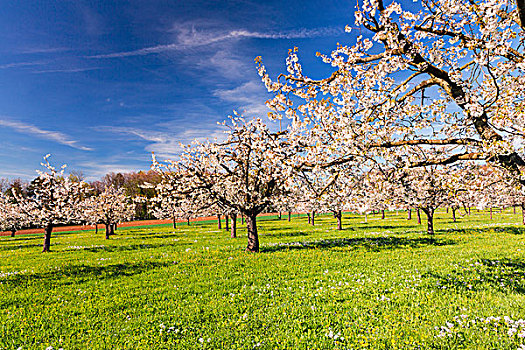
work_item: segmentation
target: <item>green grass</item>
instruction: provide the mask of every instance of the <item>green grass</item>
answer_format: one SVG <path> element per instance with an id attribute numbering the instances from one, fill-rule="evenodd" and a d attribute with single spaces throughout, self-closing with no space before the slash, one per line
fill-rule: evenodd
<path id="1" fill-rule="evenodd" d="M 521 217 L 510 210 L 489 219 L 487 212 L 460 217 L 456 224 L 442 210 L 437 215 L 435 240 L 425 234 L 426 223 L 418 227 L 414 212 L 412 221 L 407 221 L 404 213 L 388 213 L 385 221 L 378 215 L 363 217 L 345 214 L 343 231 L 335 231 L 335 220 L 328 215 L 317 218 L 315 227 L 307 225 L 305 217 L 280 220 L 265 218 L 259 222 L 262 253 L 245 254 L 245 231 L 239 220 L 239 238 L 231 239 L 228 232 L 217 230 L 215 223 L 180 224 L 176 230 L 168 226 L 122 228 L 108 241 L 102 232 L 85 231 L 57 235 L 52 238 L 52 253 L 41 254 L 42 236 L 1 237 L 0 242 L 0 349 L 157 349 L 465 349 L 516 349 L 525 339 L 518 337 L 519 329 L 509 337 L 509 322 L 502 319 L 507 316 L 514 320 L 525 319 L 525 231 L 519 224 Z M 484 318 L 502 316 L 499 321 Z M 449 328 L 440 333 L 441 325 Z"/>

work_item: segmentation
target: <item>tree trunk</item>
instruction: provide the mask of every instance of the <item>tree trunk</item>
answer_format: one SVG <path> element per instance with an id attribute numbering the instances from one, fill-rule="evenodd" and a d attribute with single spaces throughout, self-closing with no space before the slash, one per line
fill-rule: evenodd
<path id="1" fill-rule="evenodd" d="M 385 219 L 385 210 L 383 210 L 385 209 L 381 210 L 382 215 L 382 219 Z"/>
<path id="2" fill-rule="evenodd" d="M 236 230 L 237 224 L 236 226 L 237 220 L 237 214 L 235 213 L 234 212 L 231 216 L 231 238 L 236 238 Z"/>
<path id="3" fill-rule="evenodd" d="M 513 209 L 513 214 L 516 215 L 516 207 L 514 204 Z"/>
<path id="4" fill-rule="evenodd" d="M 468 210 L 468 214 L 470 217 L 471 213 L 471 209 L 469 206 Z"/>
<path id="5" fill-rule="evenodd" d="M 417 212 L 418 224 L 420 225 L 421 223 L 421 219 L 420 210 L 419 206 L 416 211 Z"/>
<path id="6" fill-rule="evenodd" d="M 250 214 L 246 216 L 247 227 L 248 243 L 246 250 L 246 251 L 251 252 L 259 252 L 259 240 L 257 230 L 256 218 L 257 214 Z"/>
<path id="7" fill-rule="evenodd" d="M 407 220 L 411 220 L 412 218 L 412 213 L 411 209 L 408 209 L 407 211 L 408 217 L 407 215 Z"/>
<path id="8" fill-rule="evenodd" d="M 227 215 L 225 215 L 225 230 L 228 231 L 229 229 L 229 216 Z"/>
<path id="9" fill-rule="evenodd" d="M 288 220 L 290 223 L 291 219 L 291 213 L 292 212 L 288 211 Z"/>
<path id="10" fill-rule="evenodd" d="M 241 214 L 241 224 L 244 225 L 245 219 L 244 221 L 244 216 L 245 215 Z"/>
<path id="11" fill-rule="evenodd" d="M 49 252 L 50 250 L 50 241 L 53 228 L 53 224 L 48 224 L 45 229 L 45 234 L 44 238 L 43 251 L 41 252 Z"/>
<path id="12" fill-rule="evenodd" d="M 314 226 L 315 224 L 315 211 L 313 210 L 311 214 L 311 225 Z"/>
<path id="13" fill-rule="evenodd" d="M 311 224 L 311 216 L 310 212 L 307 213 L 308 219 L 308 224 Z"/>
<path id="14" fill-rule="evenodd" d="M 187 217 L 187 226 L 190 226 L 190 217 Z"/>
<path id="15" fill-rule="evenodd" d="M 11 233 L 10 237 L 15 237 L 16 230 L 17 229 L 13 228 L 9 231 L 11 231 Z"/>
<path id="16" fill-rule="evenodd" d="M 218 228 L 219 230 L 222 229 L 221 220 L 221 215 L 218 214 L 217 216 L 218 222 Z"/>
<path id="17" fill-rule="evenodd" d="M 336 213 L 337 223 L 337 230 L 342 230 L 342 211 L 340 210 Z"/>
<path id="18" fill-rule="evenodd" d="M 115 230 L 116 232 L 118 228 L 117 223 L 114 223 L 113 226 L 112 230 L 112 234 L 115 234 Z"/>
<path id="19" fill-rule="evenodd" d="M 490 218 L 492 221 L 493 217 L 493 210 L 491 206 L 490 211 Z"/>
<path id="20" fill-rule="evenodd" d="M 451 208 L 452 212 L 452 217 L 454 224 L 456 221 L 456 210 L 455 208 Z"/>
<path id="21" fill-rule="evenodd" d="M 525 203 L 523 203 L 521 204 L 522 212 L 522 224 L 525 225 Z"/>
<path id="22" fill-rule="evenodd" d="M 176 223 L 176 219 L 174 215 L 173 218 L 173 229 L 176 229 L 177 227 Z"/>
<path id="23" fill-rule="evenodd" d="M 433 236 L 434 234 L 434 229 L 433 220 L 434 210 L 430 208 L 422 208 L 425 213 L 427 216 L 427 232 L 428 234 Z"/>
<path id="24" fill-rule="evenodd" d="M 446 213 L 449 213 L 449 207 L 446 207 Z"/>
<path id="25" fill-rule="evenodd" d="M 98 223 L 96 223 L 95 226 L 95 234 L 98 234 Z"/>
<path id="26" fill-rule="evenodd" d="M 112 226 L 113 228 L 112 224 L 105 224 L 105 239 L 109 239 L 111 234 L 112 234 Z"/>
<path id="27" fill-rule="evenodd" d="M 365 223 L 367 223 L 367 212 L 365 212 Z"/>
<path id="28" fill-rule="evenodd" d="M 279 220 L 283 219 L 282 218 L 282 212 L 280 211 L 279 210 L 278 215 Z"/>

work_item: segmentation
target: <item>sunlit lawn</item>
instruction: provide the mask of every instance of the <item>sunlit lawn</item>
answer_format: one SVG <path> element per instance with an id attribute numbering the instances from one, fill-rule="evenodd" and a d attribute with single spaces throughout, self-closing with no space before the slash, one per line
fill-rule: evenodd
<path id="1" fill-rule="evenodd" d="M 53 235 L 51 253 L 41 254 L 42 235 L 0 237 L 0 349 L 179 349 L 196 348 L 219 349 L 397 349 L 442 349 L 459 348 L 482 349 L 515 349 L 525 342 L 525 324 L 513 322 L 525 317 L 525 230 L 520 225 L 521 215 L 508 210 L 490 220 L 487 212 L 458 217 L 458 223 L 452 223 L 450 215 L 441 210 L 437 218 L 435 239 L 424 234 L 426 223 L 418 227 L 415 212 L 411 221 L 406 221 L 406 213 L 388 213 L 384 221 L 380 215 L 369 215 L 366 224 L 363 216 L 345 214 L 343 231 L 335 231 L 336 222 L 329 214 L 318 218 L 314 227 L 308 225 L 306 217 L 287 219 L 266 218 L 259 220 L 262 251 L 258 254 L 245 253 L 245 231 L 239 221 L 239 238 L 231 239 L 225 230 L 218 231 L 215 223 L 194 223 L 190 226 L 181 225 L 175 230 L 168 225 L 121 229 L 109 241 L 91 231 Z"/>

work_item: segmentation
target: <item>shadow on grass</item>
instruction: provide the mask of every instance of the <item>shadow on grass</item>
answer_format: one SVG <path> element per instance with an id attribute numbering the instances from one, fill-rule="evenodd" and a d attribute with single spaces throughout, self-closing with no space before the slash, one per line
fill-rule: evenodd
<path id="1" fill-rule="evenodd" d="M 101 280 L 126 276 L 130 276 L 142 273 L 157 268 L 169 266 L 174 263 L 146 262 L 131 264 L 117 264 L 101 266 L 79 265 L 74 265 L 62 267 L 52 271 L 40 273 L 22 273 L 11 275 L 1 279 L 3 286 L 12 287 L 22 286 L 26 284 L 33 284 L 39 282 L 57 284 L 76 284 L 81 283 L 87 280 Z"/>
<path id="2" fill-rule="evenodd" d="M 290 250 L 313 249 L 326 249 L 350 247 L 357 248 L 363 248 L 372 251 L 377 251 L 407 247 L 414 248 L 419 248 L 427 246 L 443 246 L 456 244 L 456 242 L 451 240 L 437 239 L 429 237 L 413 238 L 389 237 L 373 237 L 371 238 L 341 238 L 327 239 L 312 241 L 281 243 L 266 246 L 261 249 L 262 252 L 273 252 Z"/>
<path id="3" fill-rule="evenodd" d="M 306 232 L 300 231 L 289 231 L 283 228 L 273 229 L 275 228 L 264 228 L 264 231 L 261 230 L 260 236 L 271 237 L 288 237 L 303 236 L 307 236 L 311 234 Z"/>
<path id="4" fill-rule="evenodd" d="M 425 274 L 422 276 L 437 279 L 435 287 L 439 289 L 454 289 L 476 291 L 480 291 L 490 289 L 494 289 L 501 292 L 512 292 L 525 294 L 525 261 L 520 259 L 480 259 L 482 260 L 473 261 L 463 265 L 460 265 L 450 273 L 446 274 L 431 272 Z"/>
<path id="5" fill-rule="evenodd" d="M 444 229 L 436 230 L 436 233 L 441 234 L 445 233 L 464 234 L 484 233 L 495 232 L 500 232 L 514 234 L 525 234 L 525 227 L 505 226 L 495 226 L 491 227 L 469 228 L 464 228 Z"/>
<path id="6" fill-rule="evenodd" d="M 16 244 L 4 245 L 0 245 L 0 251 L 7 251 L 24 249 L 38 247 L 42 248 L 42 244 L 38 244 L 34 243 L 36 244 Z"/>
<path id="7" fill-rule="evenodd" d="M 102 251 L 109 252 L 134 251 L 144 249 L 154 249 L 164 247 L 171 247 L 176 246 L 191 245 L 191 243 L 179 242 L 175 242 L 173 243 L 151 244 L 141 244 L 121 245 L 110 246 L 112 245 L 104 246 L 88 246 L 80 248 L 71 248 L 66 251 L 76 251 L 80 250 L 83 252 L 98 252 Z"/>

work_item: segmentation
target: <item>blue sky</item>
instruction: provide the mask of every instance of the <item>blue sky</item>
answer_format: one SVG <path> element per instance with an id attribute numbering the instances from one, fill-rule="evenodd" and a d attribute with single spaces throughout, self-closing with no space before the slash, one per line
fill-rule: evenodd
<path id="1" fill-rule="evenodd" d="M 32 179 L 44 154 L 51 153 L 53 164 L 60 165 L 66 162 L 69 170 L 80 170 L 92 181 L 108 172 L 148 170 L 152 151 L 164 158 L 176 155 L 179 150 L 179 142 L 187 143 L 196 138 L 201 140 L 221 135 L 221 128 L 216 123 L 224 120 L 235 109 L 249 116 L 266 116 L 267 110 L 263 102 L 270 97 L 258 77 L 253 60 L 257 56 L 262 56 L 271 76 L 275 77 L 285 70 L 284 63 L 288 49 L 298 45 L 308 75 L 315 77 L 324 77 L 331 69 L 314 57 L 317 50 L 328 54 L 338 43 L 352 42 L 356 34 L 344 34 L 344 25 L 353 23 L 354 1 L 156 1 L 152 0 L 134 1 L 39 1 L 20 0 L 3 2 L 0 19 L 0 177 Z"/>

